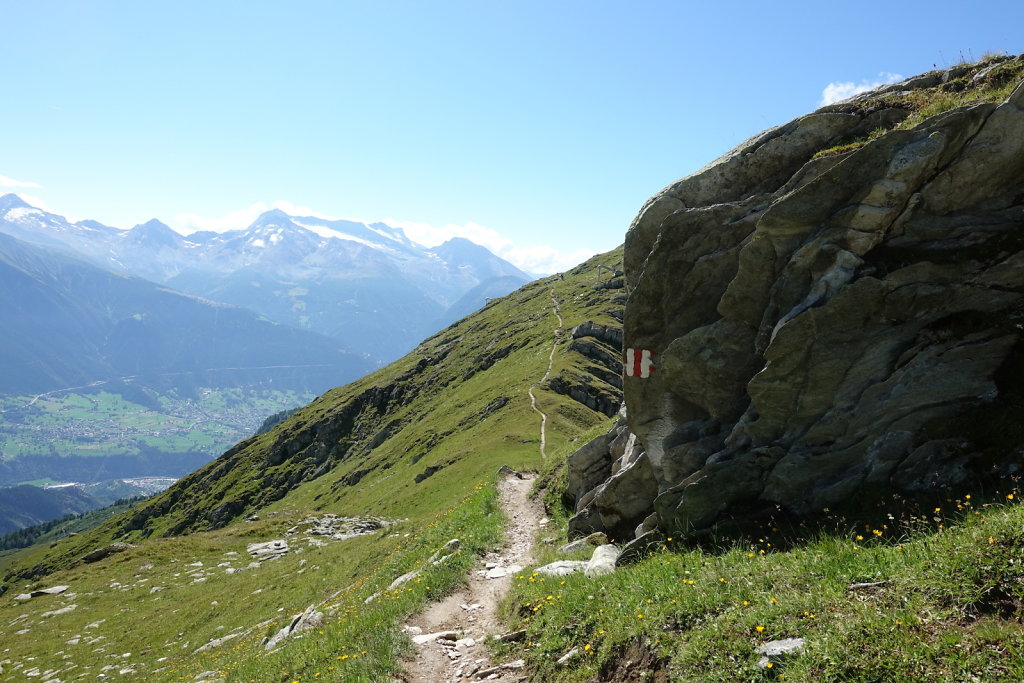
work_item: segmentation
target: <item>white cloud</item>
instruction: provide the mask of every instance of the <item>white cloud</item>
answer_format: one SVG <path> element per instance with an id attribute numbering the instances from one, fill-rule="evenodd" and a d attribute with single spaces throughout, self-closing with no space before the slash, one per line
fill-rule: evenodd
<path id="1" fill-rule="evenodd" d="M 233 211 L 218 217 L 209 217 L 196 214 L 180 214 L 175 216 L 171 222 L 171 227 L 185 235 L 199 231 L 224 232 L 247 227 L 262 213 L 272 208 L 265 202 L 258 202 L 248 207 Z"/>
<path id="2" fill-rule="evenodd" d="M 20 181 L 6 176 L 0 175 L 0 187 L 31 188 L 37 188 L 41 187 L 38 183 L 29 181 Z"/>
<path id="3" fill-rule="evenodd" d="M 471 222 L 462 225 L 450 224 L 438 227 L 426 223 L 388 218 L 380 221 L 394 227 L 402 228 L 411 240 L 429 247 L 437 246 L 454 237 L 462 237 L 481 245 L 527 272 L 544 275 L 569 269 L 597 253 L 591 249 L 582 248 L 569 252 L 563 252 L 551 246 L 542 245 L 520 246 L 511 239 L 490 228 Z"/>
<path id="4" fill-rule="evenodd" d="M 315 210 L 305 205 L 296 205 L 290 202 L 283 200 L 273 202 L 272 207 L 279 209 L 292 216 L 302 217 L 309 216 L 331 221 L 338 220 L 343 220 L 343 218 L 329 215 Z"/>
<path id="5" fill-rule="evenodd" d="M 862 80 L 859 85 L 852 82 L 830 82 L 823 90 L 819 106 L 824 106 L 838 102 L 879 87 L 883 85 L 894 83 L 903 80 L 902 75 L 886 72 L 882 72 L 875 81 Z"/>

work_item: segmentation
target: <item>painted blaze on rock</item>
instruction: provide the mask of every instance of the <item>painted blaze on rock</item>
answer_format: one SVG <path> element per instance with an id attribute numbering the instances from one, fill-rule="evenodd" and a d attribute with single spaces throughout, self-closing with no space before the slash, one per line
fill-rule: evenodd
<path id="1" fill-rule="evenodd" d="M 648 378 L 655 369 L 653 362 L 654 351 L 647 349 L 638 349 L 628 348 L 625 353 L 624 364 L 624 374 L 628 377 L 633 377 Z"/>
<path id="2" fill-rule="evenodd" d="M 1022 467 L 1024 381 L 1024 89 L 1021 82 L 1004 102 L 975 104 L 944 112 L 908 129 L 891 129 L 909 112 L 894 109 L 875 93 L 825 108 L 754 138 L 690 177 L 674 183 L 647 202 L 630 229 L 625 242 L 626 279 L 631 293 L 625 310 L 626 376 L 646 379 L 624 383 L 629 429 L 638 439 L 639 467 L 623 471 L 610 453 L 593 462 L 609 468 L 607 479 L 591 492 L 574 496 L 580 517 L 594 499 L 608 509 L 626 509 L 613 494 L 615 482 L 631 476 L 631 491 L 654 490 L 653 499 L 617 523 L 649 530 L 655 521 L 640 516 L 653 507 L 658 527 L 678 533 L 698 532 L 738 509 L 781 507 L 801 515 L 853 500 L 868 501 L 893 491 L 924 495 Z M 882 127 L 893 130 L 841 155 L 814 159 L 816 152 Z M 659 349 L 659 372 L 644 374 L 645 349 Z M 579 520 L 579 534 L 602 529 L 594 514 Z M 1008 60 L 1020 80 L 1024 59 Z"/>

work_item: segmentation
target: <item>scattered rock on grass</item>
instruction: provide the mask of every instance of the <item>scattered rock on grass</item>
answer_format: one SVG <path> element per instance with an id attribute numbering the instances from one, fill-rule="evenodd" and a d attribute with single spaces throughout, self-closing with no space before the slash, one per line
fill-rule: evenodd
<path id="1" fill-rule="evenodd" d="M 513 642 L 517 642 L 525 639 L 526 633 L 526 629 L 520 630 L 492 636 L 492 639 L 497 642 L 506 643 Z"/>
<path id="2" fill-rule="evenodd" d="M 387 590 L 393 590 L 408 582 L 420 574 L 421 570 L 413 570 L 396 578 L 388 587 Z"/>
<path id="3" fill-rule="evenodd" d="M 609 574 L 615 572 L 615 564 L 620 552 L 619 548 L 613 544 L 605 544 L 595 549 L 590 561 L 583 561 L 561 560 L 543 566 L 536 569 L 536 573 L 546 576 L 562 576 L 583 571 L 587 577 L 594 577 Z"/>
<path id="4" fill-rule="evenodd" d="M 119 553 L 137 547 L 131 544 L 122 542 L 117 542 L 95 549 L 91 551 L 81 558 L 83 562 L 90 563 L 101 560 L 113 554 Z"/>
<path id="5" fill-rule="evenodd" d="M 196 649 L 192 654 L 197 654 L 220 646 L 221 645 L 242 635 L 243 635 L 244 631 L 238 631 L 238 632 L 230 634 L 220 638 L 214 639 Z"/>
<path id="6" fill-rule="evenodd" d="M 298 633 L 321 625 L 323 621 L 323 613 L 315 610 L 316 605 L 310 605 L 303 613 L 296 615 L 288 625 L 284 627 L 267 642 L 265 646 L 265 650 L 270 650 L 277 646 L 281 641 Z"/>
<path id="7" fill-rule="evenodd" d="M 20 594 L 14 597 L 15 600 L 22 601 L 28 600 L 32 598 L 39 597 L 45 595 L 53 595 L 65 592 L 70 587 L 66 585 L 61 585 L 49 588 L 32 591 L 28 593 Z"/>
<path id="8" fill-rule="evenodd" d="M 523 474 L 513 469 L 507 465 L 502 465 L 498 471 L 498 476 L 513 476 L 519 479 L 523 479 L 524 478 Z"/>
<path id="9" fill-rule="evenodd" d="M 756 648 L 756 652 L 762 656 L 758 662 L 758 666 L 765 667 L 771 662 L 785 655 L 799 653 L 803 648 L 806 641 L 802 638 L 785 638 L 787 639 L 775 640 L 762 644 Z"/>
<path id="10" fill-rule="evenodd" d="M 582 571 L 590 564 L 586 561 L 560 560 L 543 566 L 536 569 L 536 573 L 545 576 L 562 576 Z"/>
<path id="11" fill-rule="evenodd" d="M 591 547 L 600 546 L 608 543 L 608 539 L 605 533 L 601 532 L 596 532 L 561 546 L 558 549 L 559 553 L 568 554 L 582 550 Z"/>
<path id="12" fill-rule="evenodd" d="M 281 539 L 261 543 L 249 544 L 246 549 L 251 556 L 261 562 L 277 558 L 287 554 L 290 550 L 287 542 Z"/>
<path id="13" fill-rule="evenodd" d="M 606 544 L 598 547 L 594 550 L 593 554 L 584 571 L 586 577 L 592 577 L 601 576 L 614 573 L 615 569 L 615 564 L 620 552 L 619 548 L 613 544 Z"/>
<path id="14" fill-rule="evenodd" d="M 453 556 L 458 550 L 460 546 L 460 542 L 459 539 L 455 538 L 446 543 L 444 547 L 436 552 L 429 558 L 428 563 L 432 565 L 436 565 L 442 563 Z"/>
<path id="15" fill-rule="evenodd" d="M 55 616 L 63 614 L 68 613 L 77 609 L 77 604 L 72 604 L 65 607 L 58 609 L 42 613 L 40 616 L 43 617 Z"/>

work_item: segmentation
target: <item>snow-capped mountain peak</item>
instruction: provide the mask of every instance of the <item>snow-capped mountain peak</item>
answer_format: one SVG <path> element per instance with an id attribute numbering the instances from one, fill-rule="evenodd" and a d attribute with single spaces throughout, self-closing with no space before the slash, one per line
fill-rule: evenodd
<path id="1" fill-rule="evenodd" d="M 12 193 L 8 193 L 0 197 L 0 212 L 12 209 L 21 208 L 34 208 L 25 202 L 17 195 Z"/>

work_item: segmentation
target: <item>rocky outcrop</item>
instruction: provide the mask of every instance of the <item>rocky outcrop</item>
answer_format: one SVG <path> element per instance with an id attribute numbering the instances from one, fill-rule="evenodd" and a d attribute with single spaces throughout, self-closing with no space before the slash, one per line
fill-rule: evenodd
<path id="1" fill-rule="evenodd" d="M 66 585 L 61 585 L 48 588 L 34 590 L 27 593 L 20 594 L 15 596 L 13 600 L 22 601 L 26 601 L 36 597 L 40 597 L 46 595 L 55 595 L 60 594 L 68 590 L 70 586 Z"/>
<path id="2" fill-rule="evenodd" d="M 624 323 L 625 347 L 653 352 L 654 372 L 626 374 L 624 388 L 629 428 L 638 440 L 628 464 L 611 473 L 605 444 L 625 433 L 621 425 L 599 444 L 589 445 L 570 458 L 568 497 L 579 512 L 572 522 L 578 533 L 639 523 L 653 510 L 649 524 L 677 534 L 697 534 L 723 519 L 778 507 L 800 515 L 852 501 L 870 502 L 885 494 L 930 495 L 996 472 L 1021 468 L 1024 353 L 1024 83 L 992 102 L 970 103 L 909 125 L 897 126 L 935 92 L 978 87 L 979 79 L 1024 77 L 1024 61 L 1017 57 L 959 73 L 936 73 L 828 107 L 757 136 L 695 174 L 666 188 L 646 203 L 627 234 L 625 258 L 629 294 Z M 614 493 L 629 478 L 630 496 Z"/>
<path id="3" fill-rule="evenodd" d="M 324 614 L 316 609 L 318 605 L 311 605 L 303 612 L 294 616 L 288 624 L 282 628 L 264 644 L 264 650 L 271 650 L 278 646 L 281 642 L 294 635 L 313 628 L 319 627 L 323 622 Z"/>
<path id="4" fill-rule="evenodd" d="M 591 409 L 610 417 L 614 416 L 618 411 L 621 405 L 621 397 L 616 385 L 620 383 L 617 375 L 609 375 L 600 377 L 604 382 L 594 381 L 594 376 L 598 374 L 593 367 L 587 373 L 575 371 L 564 370 L 547 381 L 546 388 L 556 393 L 567 396 Z M 611 385 L 612 391 L 605 385 Z"/>
<path id="5" fill-rule="evenodd" d="M 249 544 L 246 550 L 257 561 L 262 562 L 282 557 L 290 552 L 290 548 L 286 540 L 281 539 L 264 542 Z"/>
<path id="6" fill-rule="evenodd" d="M 658 485 L 648 458 L 627 426 L 624 410 L 611 431 L 592 440 L 569 457 L 567 486 L 563 501 L 577 512 L 569 521 L 569 535 L 581 536 L 604 531 L 616 539 L 631 538 L 638 523 L 653 512 L 653 501 L 658 492 Z"/>
<path id="7" fill-rule="evenodd" d="M 579 369 L 564 369 L 544 383 L 552 391 L 567 396 L 591 409 L 610 417 L 615 415 L 621 406 L 622 372 L 621 354 L 622 330 L 618 325 L 605 325 L 592 321 L 586 321 L 571 329 L 568 351 L 582 356 L 587 362 L 582 364 Z"/>
<path id="8" fill-rule="evenodd" d="M 81 561 L 85 563 L 92 563 L 102 560 L 111 555 L 126 551 L 134 548 L 137 546 L 124 542 L 115 542 L 93 550 L 82 557 Z"/>

